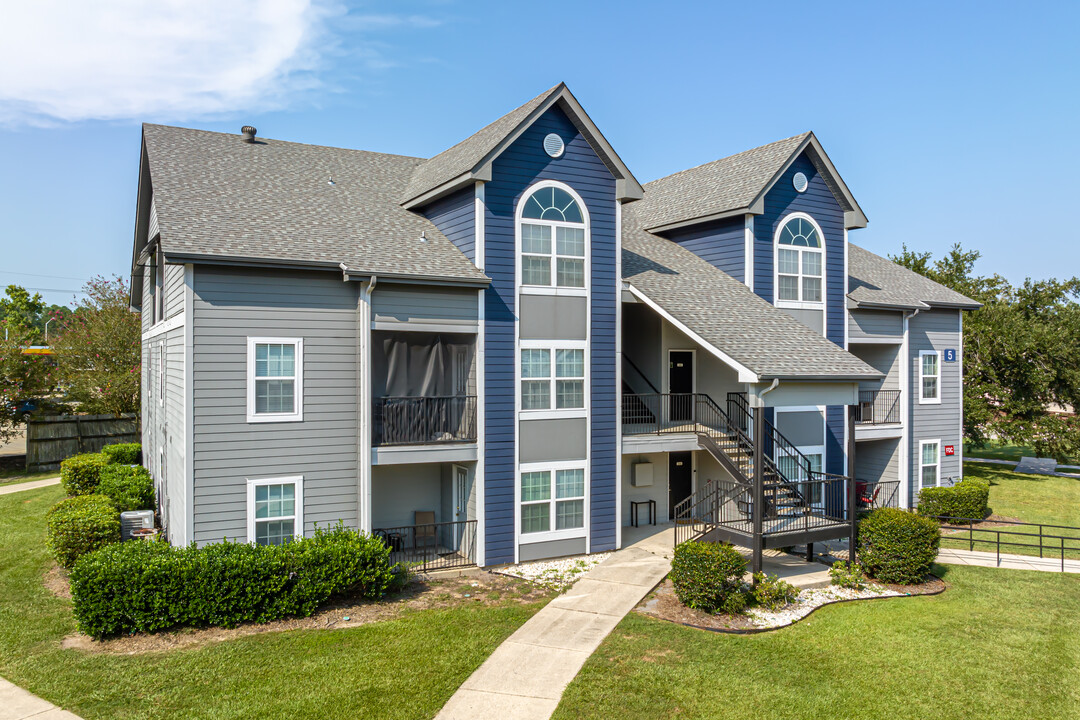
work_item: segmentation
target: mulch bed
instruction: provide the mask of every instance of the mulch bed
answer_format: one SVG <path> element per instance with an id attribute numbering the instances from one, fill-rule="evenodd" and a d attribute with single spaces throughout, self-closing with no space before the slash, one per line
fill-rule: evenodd
<path id="1" fill-rule="evenodd" d="M 746 615 L 711 614 L 684 606 L 675 595 L 671 579 L 666 579 L 635 608 L 635 612 L 659 619 L 684 625 L 689 627 L 723 633 L 748 634 L 778 630 L 795 623 L 776 627 L 762 627 L 756 624 Z M 914 585 L 898 585 L 882 583 L 877 583 L 903 596 L 934 595 L 942 593 L 947 587 L 945 582 L 935 576 L 928 576 L 925 582 Z M 898 596 L 880 596 L 848 600 L 838 600 L 821 606 L 863 600 L 890 599 Z M 815 608 L 800 620 L 813 614 L 819 608 Z"/>
<path id="2" fill-rule="evenodd" d="M 184 628 L 174 631 L 149 634 L 142 633 L 98 641 L 82 633 L 75 633 L 63 638 L 62 647 L 78 649 L 90 653 L 123 654 L 127 655 L 169 651 L 182 648 L 194 647 L 256 634 L 297 630 L 331 630 L 353 628 L 370 623 L 396 619 L 411 611 L 460 607 L 479 604 L 486 606 L 528 604 L 552 597 L 552 591 L 523 580 L 480 570 L 475 570 L 458 577 L 418 577 L 401 593 L 378 601 L 342 599 L 329 603 L 310 617 L 284 619 L 265 623 L 251 623 L 232 628 Z M 71 598 L 66 572 L 54 567 L 43 576 L 43 583 L 50 592 L 61 598 Z"/>

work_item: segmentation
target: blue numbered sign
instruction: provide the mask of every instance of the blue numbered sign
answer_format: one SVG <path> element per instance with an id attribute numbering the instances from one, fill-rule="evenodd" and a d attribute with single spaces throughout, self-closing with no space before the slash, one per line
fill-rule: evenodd
<path id="1" fill-rule="evenodd" d="M 955 362 L 957 358 L 957 351 L 954 349 L 944 349 L 944 362 Z"/>

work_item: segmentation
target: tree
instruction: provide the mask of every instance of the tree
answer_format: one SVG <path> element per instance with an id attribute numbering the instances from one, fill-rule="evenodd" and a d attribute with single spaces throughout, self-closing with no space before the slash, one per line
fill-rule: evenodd
<path id="1" fill-rule="evenodd" d="M 71 314 L 71 309 L 65 306 L 55 305 L 46 306 L 40 294 L 36 293 L 32 295 L 24 288 L 17 285 L 9 285 L 5 291 L 6 297 L 0 298 L 0 323 L 10 336 L 16 326 L 34 331 L 23 340 L 30 345 L 42 344 L 45 339 L 46 323 L 52 320 L 52 324 L 48 326 L 51 332 L 56 332 L 62 324 Z"/>
<path id="2" fill-rule="evenodd" d="M 7 442 L 18 433 L 20 426 L 24 423 L 29 401 L 40 401 L 55 390 L 57 372 L 53 359 L 44 355 L 27 355 L 22 352 L 23 348 L 30 344 L 35 330 L 5 318 L 0 324 L 6 332 L 0 332 L 0 442 Z"/>
<path id="3" fill-rule="evenodd" d="M 130 311 L 128 305 L 128 289 L 123 279 L 118 276 L 111 280 L 96 276 L 84 286 L 85 296 L 64 324 L 54 345 L 61 383 L 66 389 L 69 399 L 79 403 L 80 411 L 88 413 L 107 413 L 116 415 L 139 411 L 141 332 L 139 314 Z"/>
<path id="4" fill-rule="evenodd" d="M 1065 280 L 1026 280 L 1016 287 L 999 275 L 984 277 L 973 274 L 980 252 L 966 251 L 957 243 L 943 258 L 933 261 L 931 253 L 915 253 L 906 247 L 892 260 L 984 304 L 982 308 L 968 313 L 964 322 L 964 393 L 965 437 L 980 446 L 991 438 L 1033 447 L 1038 453 L 1062 460 L 1075 457 L 1080 446 L 1080 424 L 1075 417 L 1065 417 L 1049 412 L 1051 405 L 1080 407 L 1080 303 L 1080 279 L 1075 277 Z"/>

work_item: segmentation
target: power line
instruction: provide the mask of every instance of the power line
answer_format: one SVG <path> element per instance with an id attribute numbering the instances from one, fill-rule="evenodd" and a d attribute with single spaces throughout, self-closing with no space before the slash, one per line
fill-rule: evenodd
<path id="1" fill-rule="evenodd" d="M 86 294 L 84 291 L 80 290 L 34 287 L 25 287 L 22 289 L 39 292 L 58 292 L 78 294 Z"/>
<path id="2" fill-rule="evenodd" d="M 85 281 L 85 278 L 66 276 L 60 276 L 30 273 L 11 271 L 0 270 L 0 274 L 5 274 L 54 279 L 64 279 L 80 281 Z"/>

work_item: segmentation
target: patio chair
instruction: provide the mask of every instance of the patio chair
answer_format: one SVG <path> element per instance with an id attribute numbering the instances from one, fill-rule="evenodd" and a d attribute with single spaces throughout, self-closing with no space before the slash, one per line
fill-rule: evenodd
<path id="1" fill-rule="evenodd" d="M 434 511 L 414 511 L 414 547 L 418 549 L 429 545 L 434 546 L 437 544 L 435 520 L 435 515 Z"/>
<path id="2" fill-rule="evenodd" d="M 869 483 L 856 481 L 856 485 L 857 505 L 858 509 L 863 509 L 872 508 L 877 499 L 881 489 L 880 485 L 875 483 L 872 493 L 870 492 Z"/>

